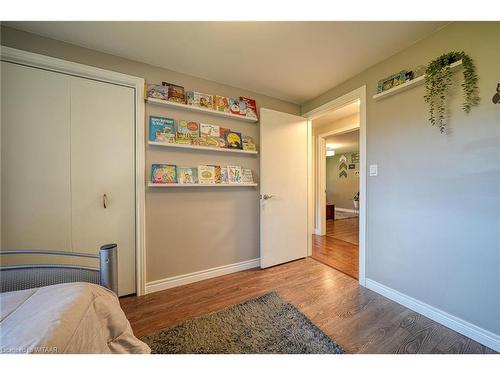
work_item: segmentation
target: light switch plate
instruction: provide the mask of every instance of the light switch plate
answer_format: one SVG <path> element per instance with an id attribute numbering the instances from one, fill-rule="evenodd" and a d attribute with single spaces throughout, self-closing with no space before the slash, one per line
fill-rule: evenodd
<path id="1" fill-rule="evenodd" d="M 376 164 L 372 164 L 374 165 L 369 165 L 369 176 L 378 176 L 378 165 Z"/>

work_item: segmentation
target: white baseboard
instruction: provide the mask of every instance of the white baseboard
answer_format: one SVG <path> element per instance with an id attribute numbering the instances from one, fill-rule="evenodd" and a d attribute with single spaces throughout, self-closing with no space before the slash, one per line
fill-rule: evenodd
<path id="1" fill-rule="evenodd" d="M 366 283 L 367 288 L 392 300 L 433 320 L 482 344 L 496 351 L 500 351 L 500 336 L 450 314 L 411 297 L 386 286 L 375 281 L 367 278 Z"/>
<path id="2" fill-rule="evenodd" d="M 337 208 L 336 206 L 335 211 L 344 212 L 353 213 L 355 213 L 358 212 L 353 209 L 341 208 Z"/>
<path id="3" fill-rule="evenodd" d="M 260 258 L 250 260 L 241 262 L 208 269 L 187 274 L 175 276 L 146 283 L 145 293 L 146 294 L 163 290 L 211 278 L 249 269 L 259 267 L 260 265 Z"/>

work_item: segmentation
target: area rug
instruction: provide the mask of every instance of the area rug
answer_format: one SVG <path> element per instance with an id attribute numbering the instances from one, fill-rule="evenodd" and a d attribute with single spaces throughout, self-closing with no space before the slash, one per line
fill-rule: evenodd
<path id="1" fill-rule="evenodd" d="M 344 351 L 338 344 L 325 334 L 298 310 L 275 292 L 271 292 L 262 296 L 183 323 L 141 339 L 151 347 L 153 354 L 180 353 L 193 353 L 260 354 L 270 353 L 283 354 L 303 354 L 307 353 L 326 354 L 340 354 Z"/>

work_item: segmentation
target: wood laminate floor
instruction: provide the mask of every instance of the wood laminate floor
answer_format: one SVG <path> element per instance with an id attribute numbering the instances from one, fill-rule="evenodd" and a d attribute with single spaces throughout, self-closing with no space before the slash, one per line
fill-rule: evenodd
<path id="1" fill-rule="evenodd" d="M 162 329 L 261 295 L 267 292 L 274 290 L 295 306 L 328 335 L 337 341 L 349 353 L 494 353 L 492 350 L 392 301 L 365 288 L 359 286 L 358 281 L 342 273 L 311 258 L 307 258 L 263 270 L 256 269 L 235 273 L 138 297 L 133 296 L 121 298 L 121 305 L 137 336 L 141 337 Z"/>
<path id="2" fill-rule="evenodd" d="M 336 220 L 329 220 L 326 224 L 326 236 L 313 235 L 313 242 L 312 257 L 317 260 L 330 266 L 358 280 L 359 245 L 358 247 L 359 231 L 359 221 L 356 216 L 355 218 L 351 218 Z"/>

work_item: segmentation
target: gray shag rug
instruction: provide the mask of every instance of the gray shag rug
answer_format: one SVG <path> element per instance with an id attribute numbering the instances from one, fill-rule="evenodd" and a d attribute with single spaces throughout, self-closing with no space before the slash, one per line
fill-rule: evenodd
<path id="1" fill-rule="evenodd" d="M 283 299 L 275 292 L 271 292 L 262 296 L 192 320 L 164 330 L 141 339 L 151 347 L 153 353 L 157 354 L 176 353 L 216 353 L 239 354 L 262 354 L 266 353 L 287 354 L 304 354 L 308 353 L 323 354 L 340 354 L 344 351 L 338 344 L 325 334 L 298 310 L 292 305 Z"/>

